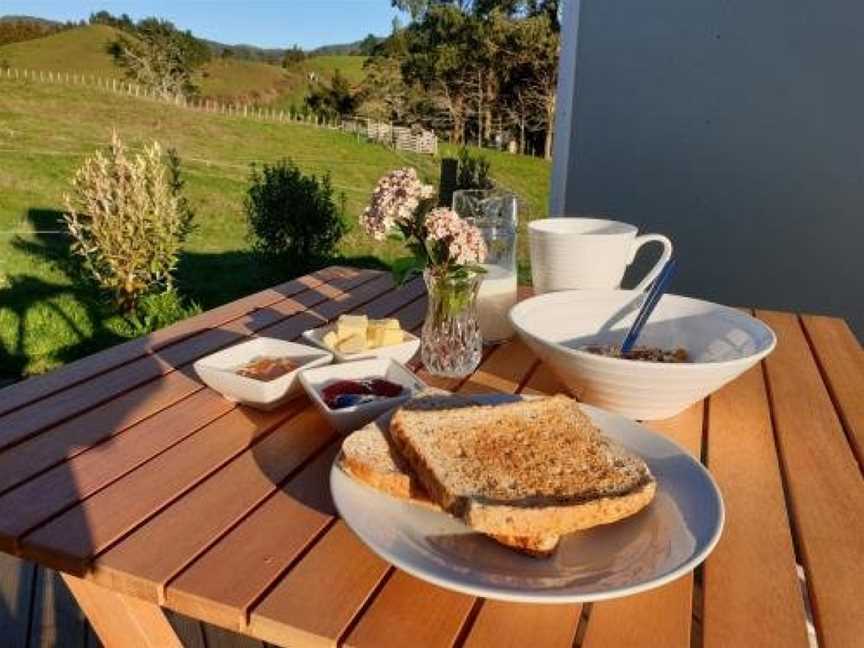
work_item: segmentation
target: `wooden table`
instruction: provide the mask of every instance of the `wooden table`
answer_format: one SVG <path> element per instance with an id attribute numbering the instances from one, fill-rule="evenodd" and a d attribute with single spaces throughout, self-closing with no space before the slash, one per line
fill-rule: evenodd
<path id="1" fill-rule="evenodd" d="M 109 647 L 180 645 L 161 608 L 165 607 L 278 645 L 566 647 L 681 646 L 754 646 L 807 647 L 805 605 L 810 605 L 821 647 L 864 646 L 864 486 L 860 467 L 864 451 L 864 352 L 841 319 L 757 311 L 779 336 L 778 348 L 765 363 L 675 418 L 648 425 L 674 438 L 707 464 L 720 484 L 727 505 L 727 526 L 717 548 L 701 569 L 659 589 L 628 598 L 589 605 L 537 606 L 481 600 L 426 584 L 393 568 L 366 549 L 336 516 L 327 488 L 327 473 L 340 441 L 303 397 L 270 414 L 238 407 L 203 387 L 190 368 L 195 359 L 254 334 L 290 339 L 347 311 L 398 317 L 406 328 L 419 328 L 425 313 L 425 293 L 419 281 L 395 290 L 389 275 L 374 271 L 330 268 L 223 306 L 139 340 L 132 341 L 0 391 L 0 549 L 59 570 L 104 643 Z M 440 381 L 420 372 L 428 382 L 460 392 L 556 393 L 562 386 L 518 340 L 489 350 L 479 370 L 466 381 Z M 795 565 L 802 564 L 807 584 L 803 597 Z"/>

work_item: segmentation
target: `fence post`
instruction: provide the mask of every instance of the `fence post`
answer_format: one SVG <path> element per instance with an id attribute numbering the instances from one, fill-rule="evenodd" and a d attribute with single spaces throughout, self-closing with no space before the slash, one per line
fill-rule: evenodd
<path id="1" fill-rule="evenodd" d="M 454 158 L 442 158 L 441 163 L 439 194 L 439 206 L 451 207 L 452 197 L 457 185 L 458 165 L 458 160 Z"/>

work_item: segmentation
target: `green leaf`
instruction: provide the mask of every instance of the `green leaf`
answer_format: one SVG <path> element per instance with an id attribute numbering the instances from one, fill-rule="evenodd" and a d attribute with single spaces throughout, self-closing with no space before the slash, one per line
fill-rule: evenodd
<path id="1" fill-rule="evenodd" d="M 392 265 L 392 274 L 397 285 L 402 285 L 414 276 L 421 273 L 423 268 L 422 264 L 415 256 L 409 257 L 402 257 L 394 261 Z"/>

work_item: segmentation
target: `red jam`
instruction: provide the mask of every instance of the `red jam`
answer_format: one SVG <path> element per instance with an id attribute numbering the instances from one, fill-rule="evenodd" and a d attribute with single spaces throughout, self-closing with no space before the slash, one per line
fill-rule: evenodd
<path id="1" fill-rule="evenodd" d="M 325 403 L 332 409 L 341 409 L 382 399 L 400 396 L 403 392 L 403 386 L 381 378 L 367 378 L 358 380 L 342 380 L 325 387 L 322 391 L 322 397 Z"/>

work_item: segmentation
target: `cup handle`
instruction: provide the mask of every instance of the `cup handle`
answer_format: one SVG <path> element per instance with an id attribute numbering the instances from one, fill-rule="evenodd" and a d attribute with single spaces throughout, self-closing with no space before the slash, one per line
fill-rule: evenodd
<path id="1" fill-rule="evenodd" d="M 639 236 L 634 239 L 628 264 L 633 262 L 638 251 L 643 245 L 653 242 L 658 242 L 662 244 L 664 249 L 659 260 L 655 265 L 638 284 L 633 290 L 644 291 L 649 284 L 654 281 L 661 271 L 667 261 L 671 258 L 673 247 L 671 240 L 665 236 L 658 234 L 648 234 Z"/>

